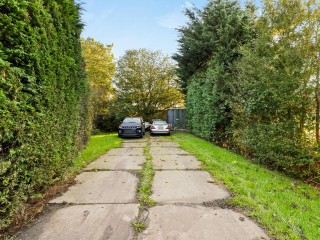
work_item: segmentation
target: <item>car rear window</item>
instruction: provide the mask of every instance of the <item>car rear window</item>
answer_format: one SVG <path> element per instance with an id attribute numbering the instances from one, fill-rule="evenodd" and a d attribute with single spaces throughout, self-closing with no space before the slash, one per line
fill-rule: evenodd
<path id="1" fill-rule="evenodd" d="M 140 119 L 138 118 L 125 118 L 123 122 L 126 123 L 140 123 Z"/>
<path id="2" fill-rule="evenodd" d="M 155 120 L 154 125 L 167 125 L 167 122 L 163 121 L 156 121 Z"/>

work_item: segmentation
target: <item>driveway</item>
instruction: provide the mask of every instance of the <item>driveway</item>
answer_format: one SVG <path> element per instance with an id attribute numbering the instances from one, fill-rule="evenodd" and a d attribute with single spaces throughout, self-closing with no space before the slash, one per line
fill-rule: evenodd
<path id="1" fill-rule="evenodd" d="M 269 239 L 263 230 L 249 218 L 231 209 L 224 209 L 220 202 L 230 197 L 230 193 L 221 186 L 215 183 L 214 179 L 206 172 L 201 170 L 200 162 L 191 154 L 179 148 L 179 144 L 171 142 L 167 137 L 151 137 L 147 136 L 143 139 L 130 139 L 124 140 L 122 147 L 111 150 L 87 166 L 83 172 L 76 177 L 77 183 L 61 196 L 51 201 L 46 212 L 32 223 L 29 227 L 18 233 L 17 239 L 36 240 L 101 240 L 112 239 L 116 240 L 141 239 L 159 240 L 163 239 L 200 240 L 212 239 L 221 240 L 236 239 L 241 240 L 256 239 Z M 136 190 L 139 179 L 139 171 L 146 160 L 143 149 L 149 144 L 155 172 L 152 197 L 158 204 L 148 209 L 147 229 L 138 235 L 134 234 L 131 224 L 139 214 L 139 203 L 136 197 Z"/>

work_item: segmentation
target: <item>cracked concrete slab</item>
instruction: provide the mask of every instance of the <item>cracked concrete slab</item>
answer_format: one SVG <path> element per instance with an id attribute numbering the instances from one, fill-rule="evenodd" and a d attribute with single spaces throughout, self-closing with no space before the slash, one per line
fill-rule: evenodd
<path id="1" fill-rule="evenodd" d="M 138 214 L 138 204 L 114 204 L 110 205 L 102 204 L 97 205 L 83 205 L 65 206 L 59 209 L 53 209 L 48 213 L 39 218 L 33 225 L 33 226 L 25 231 L 20 233 L 16 239 L 19 240 L 70 240 L 74 239 L 81 240 L 103 240 L 107 239 L 120 240 L 132 239 L 133 233 L 131 223 Z"/>
<path id="2" fill-rule="evenodd" d="M 178 143 L 174 142 L 151 142 L 151 145 L 149 146 L 154 147 L 179 147 L 180 145 Z"/>
<path id="3" fill-rule="evenodd" d="M 143 164 L 146 160 L 146 156 L 113 156 L 103 155 L 96 160 L 89 164 L 85 169 L 86 170 L 139 170 L 141 169 Z"/>
<path id="4" fill-rule="evenodd" d="M 139 206 L 136 199 L 136 189 L 138 182 L 137 176 L 132 170 L 140 169 L 145 159 L 143 147 L 147 145 L 147 138 L 143 139 L 125 139 L 121 148 L 113 149 L 86 167 L 86 170 L 105 169 L 117 171 L 108 171 L 84 172 L 76 177 L 77 183 L 61 196 L 51 201 L 50 211 L 43 215 L 28 229 L 19 234 L 17 240 L 64 240 L 75 239 L 79 240 L 134 239 L 131 223 L 138 215 Z M 177 143 L 169 142 L 167 137 L 151 137 L 151 152 L 155 169 L 170 171 L 156 171 L 152 189 L 154 194 L 150 197 L 161 205 L 150 208 L 148 218 L 149 224 L 147 229 L 137 237 L 141 240 L 154 239 L 207 240 L 208 239 L 227 240 L 231 239 L 248 240 L 268 239 L 265 233 L 249 219 L 242 215 L 231 210 L 218 208 L 218 200 L 227 198 L 231 195 L 221 187 L 215 184 L 209 173 L 202 171 L 185 171 L 184 169 L 194 170 L 199 168 L 200 163 L 194 156 L 179 148 Z"/>
<path id="5" fill-rule="evenodd" d="M 150 138 L 151 142 L 168 142 L 168 140 L 166 136 L 151 136 Z"/>
<path id="6" fill-rule="evenodd" d="M 213 184 L 213 180 L 208 172 L 200 171 L 174 171 L 156 171 L 152 190 L 153 192 L 151 198 L 158 202 L 165 203 L 202 203 L 202 202 L 228 198 L 230 196 L 228 192 L 221 187 L 215 184 Z"/>
<path id="7" fill-rule="evenodd" d="M 269 239 L 268 237 L 262 229 L 249 219 L 241 214 L 228 209 L 215 209 L 198 206 L 191 207 L 189 206 L 183 206 L 165 205 L 163 206 L 157 206 L 149 209 L 149 217 L 150 221 L 147 229 L 139 235 L 139 240 L 167 239 L 184 240 L 235 240 L 250 240 Z"/>
<path id="8" fill-rule="evenodd" d="M 130 147 L 128 148 L 115 148 L 108 151 L 106 155 L 111 156 L 143 156 L 144 154 L 144 148 L 134 148 Z"/>
<path id="9" fill-rule="evenodd" d="M 157 170 L 194 170 L 199 169 L 201 164 L 197 159 L 195 156 L 189 155 L 153 155 L 153 161 L 154 169 Z"/>
<path id="10" fill-rule="evenodd" d="M 97 172 L 84 172 L 77 176 L 76 179 L 77 183 L 69 188 L 63 195 L 50 201 L 50 203 L 74 203 L 78 204 L 97 203 L 131 203 L 136 201 L 135 195 L 136 191 L 137 182 L 138 182 L 137 176 L 131 173 L 122 171 L 99 171 Z"/>
<path id="11" fill-rule="evenodd" d="M 135 148 L 142 148 L 146 146 L 147 146 L 147 142 L 126 142 L 122 143 L 122 148 L 132 148 L 130 147 Z"/>
<path id="12" fill-rule="evenodd" d="M 171 147 L 170 148 L 166 147 L 150 147 L 150 154 L 155 155 L 175 155 L 179 154 L 182 155 L 191 155 L 190 153 L 179 148 Z"/>

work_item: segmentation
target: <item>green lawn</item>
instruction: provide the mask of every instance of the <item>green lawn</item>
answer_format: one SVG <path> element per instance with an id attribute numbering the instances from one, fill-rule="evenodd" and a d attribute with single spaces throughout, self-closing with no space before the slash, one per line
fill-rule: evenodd
<path id="1" fill-rule="evenodd" d="M 74 165 L 77 169 L 81 169 L 94 160 L 98 157 L 110 150 L 110 149 L 120 147 L 121 143 L 122 143 L 122 139 L 118 137 L 117 133 L 105 133 L 107 134 L 103 134 L 95 135 L 91 136 L 90 140 L 86 148 L 80 153 L 79 157 L 74 160 Z"/>
<path id="2" fill-rule="evenodd" d="M 190 134 L 178 133 L 172 135 L 172 139 L 180 144 L 182 148 L 194 154 L 203 164 L 203 169 L 209 172 L 214 178 L 222 183 L 233 193 L 233 197 L 226 203 L 235 207 L 241 207 L 242 211 L 262 225 L 266 227 L 268 233 L 272 238 L 279 239 L 301 239 L 316 240 L 320 239 L 320 190 L 315 188 L 277 172 L 271 171 L 261 166 L 251 162 L 243 157 L 232 152 L 218 147 L 212 144 Z"/>

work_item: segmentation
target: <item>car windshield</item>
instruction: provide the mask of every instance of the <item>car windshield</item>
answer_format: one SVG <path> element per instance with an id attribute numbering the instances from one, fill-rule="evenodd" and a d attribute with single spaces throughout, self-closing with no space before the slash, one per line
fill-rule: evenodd
<path id="1" fill-rule="evenodd" d="M 140 119 L 138 118 L 125 118 L 123 122 L 126 123 L 140 123 Z"/>
<path id="2" fill-rule="evenodd" d="M 167 122 L 163 121 L 156 121 L 152 124 L 157 125 L 167 125 Z"/>

